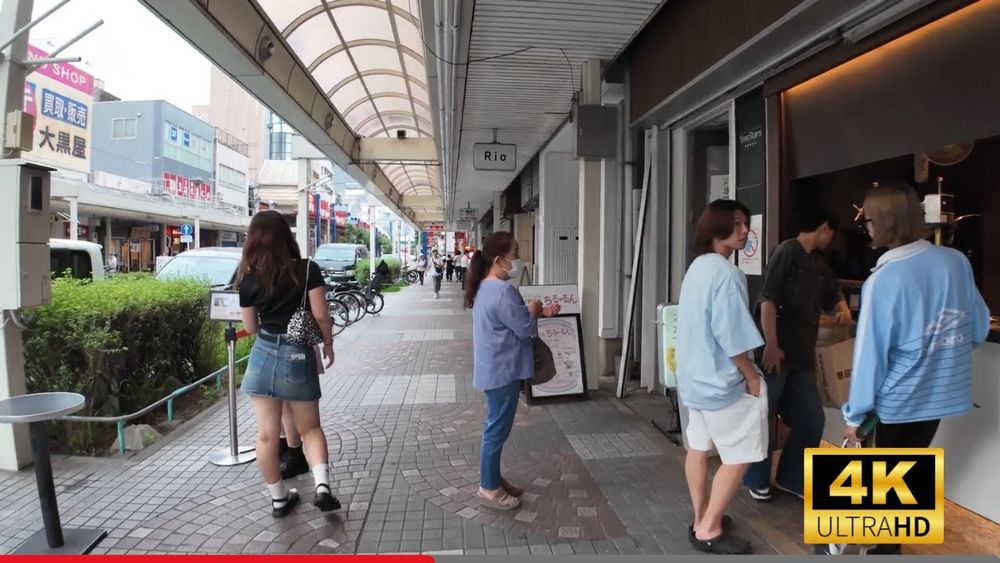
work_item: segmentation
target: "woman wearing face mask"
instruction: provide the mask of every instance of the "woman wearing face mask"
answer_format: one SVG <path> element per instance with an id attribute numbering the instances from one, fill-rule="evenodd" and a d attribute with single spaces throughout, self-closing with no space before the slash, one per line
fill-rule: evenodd
<path id="1" fill-rule="evenodd" d="M 558 315 L 559 305 L 543 307 L 540 301 L 532 301 L 526 305 L 519 293 L 509 282 L 510 277 L 521 270 L 517 242 L 509 232 L 497 232 L 486 238 L 481 249 L 472 256 L 466 277 L 465 307 L 473 309 L 474 374 L 473 381 L 475 388 L 485 393 L 487 406 L 481 452 L 481 477 L 478 495 L 487 506 L 503 510 L 513 510 L 519 508 L 522 490 L 503 478 L 500 473 L 502 448 L 513 426 L 522 380 L 533 378 L 534 372 L 532 338 L 537 334 L 537 317 Z"/>

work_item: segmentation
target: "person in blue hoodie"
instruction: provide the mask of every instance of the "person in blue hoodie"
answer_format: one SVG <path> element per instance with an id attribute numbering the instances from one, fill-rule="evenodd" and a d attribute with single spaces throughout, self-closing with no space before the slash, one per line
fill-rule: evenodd
<path id="1" fill-rule="evenodd" d="M 929 244 L 921 204 L 913 187 L 903 184 L 878 187 L 868 193 L 863 205 L 866 226 L 875 248 L 887 248 L 862 288 L 849 399 L 843 407 L 846 440 L 859 442 L 858 429 L 868 416 L 878 416 L 874 437 L 877 447 L 921 448 L 930 446 L 942 418 L 965 414 L 972 409 L 972 351 L 985 341 L 989 331 L 989 310 L 976 286 L 969 260 L 957 250 Z M 874 554 L 900 554 L 900 545 L 882 544 L 867 553 Z"/>

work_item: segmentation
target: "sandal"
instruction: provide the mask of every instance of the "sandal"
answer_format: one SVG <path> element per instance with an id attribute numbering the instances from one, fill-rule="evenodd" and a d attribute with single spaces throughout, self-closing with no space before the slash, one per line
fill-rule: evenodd
<path id="1" fill-rule="evenodd" d="M 480 490 L 477 495 L 482 501 L 482 503 L 488 507 L 500 510 L 508 511 L 517 509 L 521 505 L 520 500 L 510 494 L 501 488 L 501 492 L 494 498 L 490 498 Z"/>
<path id="2" fill-rule="evenodd" d="M 324 483 L 317 485 L 313 504 L 323 512 L 327 512 L 337 510 L 341 508 L 341 504 L 337 498 L 332 495 L 332 491 L 329 485 Z"/>
<path id="3" fill-rule="evenodd" d="M 285 516 L 298 504 L 300 499 L 295 489 L 289 489 L 288 495 L 283 499 L 272 499 L 272 517 L 277 518 L 281 518 Z M 278 503 L 284 503 L 282 506 L 278 507 Z"/>
<path id="4" fill-rule="evenodd" d="M 521 497 L 524 493 L 523 489 L 514 485 L 505 479 L 501 477 L 501 487 L 510 495 L 514 497 Z"/>

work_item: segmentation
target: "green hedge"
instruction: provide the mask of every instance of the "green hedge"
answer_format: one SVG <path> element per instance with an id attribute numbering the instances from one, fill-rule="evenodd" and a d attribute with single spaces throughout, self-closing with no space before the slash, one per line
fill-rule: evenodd
<path id="1" fill-rule="evenodd" d="M 52 280 L 52 304 L 25 312 L 32 318 L 24 336 L 28 392 L 61 391 L 79 392 L 86 397 L 86 408 L 78 414 L 93 416 L 116 416 L 137 411 L 165 396 L 175 389 L 204 376 L 227 364 L 221 324 L 209 322 L 207 315 L 208 288 L 200 282 L 183 280 L 155 280 L 150 274 L 126 274 L 96 282 L 66 278 Z M 109 447 L 115 436 L 114 424 L 64 423 L 54 427 L 55 440 L 78 453 L 91 453 Z M 240 342 L 238 354 L 247 354 L 250 344 L 247 339 Z"/>
<path id="2" fill-rule="evenodd" d="M 367 287 L 370 279 L 370 264 L 368 259 L 363 259 L 356 262 L 355 273 L 356 279 L 363 287 Z M 390 272 L 389 279 L 383 281 L 383 285 L 390 285 L 399 279 L 402 265 L 401 260 L 394 258 L 385 258 L 386 265 L 389 267 Z M 376 268 L 378 264 L 384 258 L 375 258 Z"/>

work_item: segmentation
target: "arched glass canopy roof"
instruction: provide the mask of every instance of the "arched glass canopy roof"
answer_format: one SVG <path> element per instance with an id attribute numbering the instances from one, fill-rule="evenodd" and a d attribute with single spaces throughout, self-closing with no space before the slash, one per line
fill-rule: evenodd
<path id="1" fill-rule="evenodd" d="M 398 129 L 406 130 L 408 137 L 434 138 L 434 130 L 418 0 L 257 0 L 260 5 L 350 127 L 359 137 L 394 137 Z M 440 196 L 439 168 L 422 164 L 385 163 L 380 166 L 403 196 Z"/>

